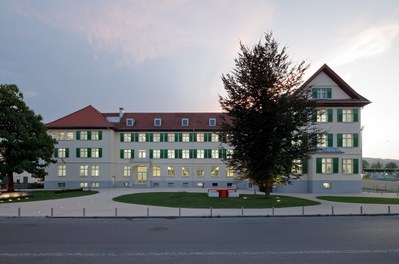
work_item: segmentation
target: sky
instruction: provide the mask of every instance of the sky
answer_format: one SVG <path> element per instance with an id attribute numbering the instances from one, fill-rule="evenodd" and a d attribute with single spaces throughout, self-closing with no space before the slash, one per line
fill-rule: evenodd
<path id="1" fill-rule="evenodd" d="M 101 112 L 117 112 L 120 106 L 128 112 L 198 112 L 221 111 L 217 95 L 225 95 L 221 76 L 232 71 L 239 49 L 239 42 L 249 46 L 259 43 L 265 32 L 272 32 L 274 37 L 287 52 L 293 62 L 298 63 L 304 60 L 311 65 L 304 80 L 326 63 L 354 89 L 373 103 L 364 107 L 362 114 L 363 138 L 363 157 L 399 159 L 399 128 L 397 103 L 399 96 L 398 78 L 399 72 L 399 0 L 337 0 L 331 1 L 307 0 L 118 0 L 0 0 L 0 83 L 17 84 L 24 95 L 25 102 L 48 123 L 91 104 Z"/>

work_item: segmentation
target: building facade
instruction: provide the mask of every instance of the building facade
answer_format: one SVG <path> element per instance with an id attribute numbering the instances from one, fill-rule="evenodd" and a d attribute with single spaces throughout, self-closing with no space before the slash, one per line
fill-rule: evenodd
<path id="1" fill-rule="evenodd" d="M 250 182 L 237 180 L 237 174 L 222 161 L 234 150 L 229 146 L 222 143 L 218 135 L 223 121 L 223 113 L 125 113 L 123 109 L 115 113 L 102 113 L 90 105 L 80 110 L 46 125 L 50 133 L 58 142 L 53 156 L 58 162 L 49 166 L 45 184 L 46 189 L 70 188 L 153 187 L 185 187 L 210 188 L 215 187 L 254 188 Z M 358 94 L 327 66 L 323 65 L 311 78 L 305 82 L 301 89 L 312 89 L 312 100 L 317 100 L 318 110 L 314 115 L 319 126 L 328 133 L 319 136 L 323 139 L 317 151 L 308 161 L 303 162 L 299 177 L 287 185 L 276 186 L 274 192 L 347 193 L 361 191 L 361 163 L 362 157 L 361 122 L 361 108 L 371 102 Z"/>

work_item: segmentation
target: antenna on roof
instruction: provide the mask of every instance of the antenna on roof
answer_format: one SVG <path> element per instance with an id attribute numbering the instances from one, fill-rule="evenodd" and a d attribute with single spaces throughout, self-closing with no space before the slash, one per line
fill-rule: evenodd
<path id="1" fill-rule="evenodd" d="M 124 113 L 124 108 L 120 107 L 119 110 L 119 116 L 120 120 L 122 120 Z"/>

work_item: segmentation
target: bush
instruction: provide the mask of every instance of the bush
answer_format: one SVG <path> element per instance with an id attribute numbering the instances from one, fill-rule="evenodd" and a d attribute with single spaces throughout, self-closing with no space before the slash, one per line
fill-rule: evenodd
<path id="1" fill-rule="evenodd" d="M 58 190 L 53 193 L 57 194 L 59 193 L 74 192 L 83 191 L 83 188 L 78 188 L 76 189 L 68 189 Z"/>

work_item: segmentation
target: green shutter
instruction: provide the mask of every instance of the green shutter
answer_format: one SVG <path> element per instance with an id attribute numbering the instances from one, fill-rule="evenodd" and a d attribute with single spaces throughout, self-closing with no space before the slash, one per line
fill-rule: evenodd
<path id="1" fill-rule="evenodd" d="M 343 118 L 342 109 L 337 109 L 337 122 L 342 122 Z"/>
<path id="2" fill-rule="evenodd" d="M 124 142 L 124 133 L 120 133 L 120 142 Z"/>
<path id="3" fill-rule="evenodd" d="M 354 109 L 352 110 L 353 114 L 353 122 L 358 122 L 359 120 L 359 109 Z"/>
<path id="4" fill-rule="evenodd" d="M 317 99 L 317 97 L 318 89 L 316 88 L 312 88 L 312 97 L 313 99 Z"/>
<path id="5" fill-rule="evenodd" d="M 76 131 L 76 139 L 79 140 L 80 140 L 80 131 Z"/>
<path id="6" fill-rule="evenodd" d="M 149 137 L 150 136 L 149 142 L 153 142 L 153 133 L 149 133 Z"/>
<path id="7" fill-rule="evenodd" d="M 225 159 L 226 157 L 226 153 L 227 153 L 226 149 L 222 148 L 220 149 L 219 150 L 219 158 L 221 159 Z"/>
<path id="8" fill-rule="evenodd" d="M 333 134 L 329 134 L 327 135 L 328 137 L 328 147 L 333 147 Z"/>
<path id="9" fill-rule="evenodd" d="M 353 159 L 353 172 L 354 174 L 358 174 L 359 172 L 359 159 Z"/>
<path id="10" fill-rule="evenodd" d="M 66 148 L 66 150 L 65 157 L 68 158 L 69 158 L 69 148 Z"/>
<path id="11" fill-rule="evenodd" d="M 337 136 L 337 147 L 342 147 L 343 145 L 343 135 L 342 133 L 338 133 Z"/>
<path id="12" fill-rule="evenodd" d="M 146 133 L 146 140 L 144 141 L 148 142 L 152 142 L 150 140 L 150 133 Z"/>
<path id="13" fill-rule="evenodd" d="M 339 158 L 333 158 L 333 173 L 339 173 Z"/>
<path id="14" fill-rule="evenodd" d="M 167 133 L 163 133 L 164 141 L 162 142 L 168 142 L 168 134 Z"/>
<path id="15" fill-rule="evenodd" d="M 322 158 L 316 158 L 316 173 L 322 173 Z"/>
<path id="16" fill-rule="evenodd" d="M 102 158 L 102 148 L 99 148 L 99 158 Z"/>
<path id="17" fill-rule="evenodd" d="M 164 138 L 164 133 L 160 133 L 160 142 L 166 142 Z"/>
<path id="18" fill-rule="evenodd" d="M 359 142 L 358 135 L 359 134 L 355 133 L 353 135 L 353 147 L 358 147 L 359 146 Z"/>
<path id="19" fill-rule="evenodd" d="M 163 159 L 167 158 L 167 149 L 161 149 L 160 153 L 161 159 Z"/>
<path id="20" fill-rule="evenodd" d="M 87 140 L 91 140 L 92 136 L 92 131 L 87 131 Z"/>
<path id="21" fill-rule="evenodd" d="M 196 133 L 190 133 L 189 138 L 190 142 L 196 142 L 197 140 L 197 138 Z"/>
<path id="22" fill-rule="evenodd" d="M 153 149 L 150 149 L 149 151 L 150 159 L 153 159 Z"/>
<path id="23" fill-rule="evenodd" d="M 57 158 L 58 158 L 58 148 L 54 148 L 54 157 Z"/>
<path id="24" fill-rule="evenodd" d="M 315 122 L 317 122 L 317 118 L 318 112 L 317 110 L 313 110 L 312 113 L 312 120 Z"/>
<path id="25" fill-rule="evenodd" d="M 330 99 L 332 98 L 332 88 L 327 88 L 327 98 Z"/>
<path id="26" fill-rule="evenodd" d="M 197 150 L 195 149 L 190 149 L 189 151 L 190 159 L 194 159 L 197 158 Z"/>
<path id="27" fill-rule="evenodd" d="M 179 150 L 177 149 L 174 150 L 175 154 L 175 158 L 178 159 L 179 157 Z"/>
<path id="28" fill-rule="evenodd" d="M 182 149 L 178 149 L 177 152 L 178 153 L 175 153 L 176 158 L 182 159 Z"/>
<path id="29" fill-rule="evenodd" d="M 329 109 L 327 110 L 328 118 L 328 122 L 333 122 L 333 109 Z"/>
<path id="30" fill-rule="evenodd" d="M 183 136 L 183 134 L 181 133 L 179 133 L 179 142 L 182 142 Z"/>
<path id="31" fill-rule="evenodd" d="M 205 149 L 204 152 L 204 158 L 209 158 L 207 159 L 212 158 L 212 153 L 211 155 L 212 151 L 211 149 Z"/>
<path id="32" fill-rule="evenodd" d="M 132 142 L 137 142 L 140 140 L 138 139 L 139 137 L 138 133 L 133 133 L 132 139 L 131 137 Z M 133 141 L 133 137 L 134 135 L 134 139 Z"/>
<path id="33" fill-rule="evenodd" d="M 99 133 L 99 140 L 102 140 L 102 131 L 97 132 Z"/>
<path id="34" fill-rule="evenodd" d="M 120 159 L 124 159 L 124 150 L 122 149 L 120 149 Z"/>
<path id="35" fill-rule="evenodd" d="M 76 157 L 79 158 L 80 158 L 80 148 L 76 148 Z"/>
<path id="36" fill-rule="evenodd" d="M 91 158 L 91 148 L 88 148 L 87 151 L 87 157 L 90 158 Z"/>
<path id="37" fill-rule="evenodd" d="M 134 150 L 134 149 L 131 149 L 131 157 L 129 158 L 134 159 L 134 155 L 135 157 L 134 153 L 135 155 Z"/>
<path id="38" fill-rule="evenodd" d="M 308 160 L 302 160 L 302 172 L 303 174 L 307 174 L 308 172 Z"/>

